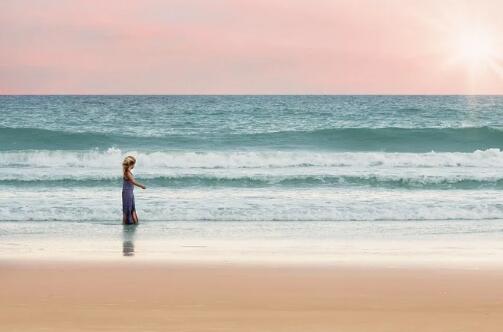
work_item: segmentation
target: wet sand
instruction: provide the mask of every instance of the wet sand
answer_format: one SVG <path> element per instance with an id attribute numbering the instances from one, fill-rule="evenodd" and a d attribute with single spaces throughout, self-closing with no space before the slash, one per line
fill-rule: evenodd
<path id="1" fill-rule="evenodd" d="M 26 261 L 0 261 L 0 331 L 7 331 L 272 331 L 501 331 L 503 320 L 503 270 L 484 269 L 480 270 L 458 269 L 357 267 L 242 265 L 179 264 L 163 263 Z"/>

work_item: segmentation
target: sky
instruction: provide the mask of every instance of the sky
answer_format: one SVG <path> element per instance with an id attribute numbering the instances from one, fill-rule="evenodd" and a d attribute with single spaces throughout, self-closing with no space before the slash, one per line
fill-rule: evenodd
<path id="1" fill-rule="evenodd" d="M 163 0 L 0 0 L 0 94 L 503 94 L 503 19 L 503 0 L 462 1 L 402 0 Z"/>

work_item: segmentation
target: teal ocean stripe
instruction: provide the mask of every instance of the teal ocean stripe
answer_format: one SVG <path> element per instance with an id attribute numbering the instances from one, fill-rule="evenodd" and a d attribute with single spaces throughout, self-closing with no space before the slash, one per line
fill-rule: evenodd
<path id="1" fill-rule="evenodd" d="M 439 128 L 340 128 L 309 131 L 290 131 L 244 134 L 205 134 L 184 136 L 178 135 L 170 135 L 149 137 L 93 132 L 82 133 L 31 128 L 10 128 L 0 127 L 0 149 L 4 151 L 21 150 L 78 150 L 115 147 L 120 148 L 139 148 L 147 151 L 164 150 L 234 150 L 245 149 L 306 150 L 345 151 L 430 152 L 469 152 L 494 148 L 503 148 L 503 129 L 488 127 Z"/>
<path id="2" fill-rule="evenodd" d="M 165 176 L 143 179 L 151 188 L 189 188 L 193 187 L 210 188 L 270 188 L 274 187 L 293 188 L 315 188 L 330 187 L 334 188 L 353 187 L 400 189 L 446 190 L 451 189 L 473 190 L 480 189 L 503 189 L 503 178 L 486 180 L 482 179 L 442 178 L 435 177 L 427 178 L 394 178 L 375 176 L 307 176 L 271 177 L 248 176 L 229 178 L 214 176 Z M 120 177 L 113 179 L 82 179 L 22 180 L 0 180 L 0 187 L 30 188 L 59 187 L 120 187 L 121 183 Z"/>

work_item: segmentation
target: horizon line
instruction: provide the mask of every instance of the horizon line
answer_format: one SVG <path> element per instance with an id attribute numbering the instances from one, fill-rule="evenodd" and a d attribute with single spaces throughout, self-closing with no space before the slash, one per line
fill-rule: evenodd
<path id="1" fill-rule="evenodd" d="M 0 96 L 76 96 L 503 96 L 503 93 L 492 94 L 494 93 L 468 93 L 464 94 L 460 93 L 455 93 L 447 94 L 441 93 L 437 94 L 429 93 L 410 93 L 406 94 L 398 93 L 333 93 L 308 93 L 304 94 L 298 93 L 272 93 L 274 94 L 264 93 L 237 94 L 231 93 L 227 94 L 225 93 L 221 94 L 215 93 L 216 94 L 197 93 L 191 94 L 187 93 L 151 93 L 147 94 L 127 93 L 108 94 L 108 93 L 103 94 L 97 93 L 71 93 L 39 94 L 4 94 L 0 93 Z"/>

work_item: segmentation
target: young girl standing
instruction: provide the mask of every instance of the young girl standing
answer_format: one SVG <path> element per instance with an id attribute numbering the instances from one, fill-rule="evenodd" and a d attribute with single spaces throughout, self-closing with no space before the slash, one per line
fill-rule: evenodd
<path id="1" fill-rule="evenodd" d="M 122 164 L 123 168 L 123 184 L 122 197 L 123 219 L 123 224 L 138 224 L 138 217 L 135 208 L 135 204 L 133 190 L 135 185 L 143 189 L 147 189 L 144 185 L 136 182 L 131 171 L 135 167 L 136 159 L 132 156 L 127 156 L 124 160 Z"/>

